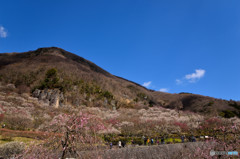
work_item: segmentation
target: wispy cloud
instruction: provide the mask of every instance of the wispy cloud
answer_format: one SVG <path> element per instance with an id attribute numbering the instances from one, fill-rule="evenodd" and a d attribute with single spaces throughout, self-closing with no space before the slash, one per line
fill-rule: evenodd
<path id="1" fill-rule="evenodd" d="M 147 87 L 148 88 L 151 84 L 153 82 L 150 81 L 148 82 L 144 82 L 142 86 Z"/>
<path id="2" fill-rule="evenodd" d="M 204 76 L 206 71 L 202 69 L 196 69 L 194 73 L 185 75 L 185 80 L 186 78 L 189 82 L 194 83 L 195 82 Z"/>
<path id="3" fill-rule="evenodd" d="M 168 92 L 170 90 L 167 88 L 162 88 L 158 91 L 163 92 Z"/>
<path id="4" fill-rule="evenodd" d="M 196 69 L 194 73 L 188 74 L 184 76 L 184 77 L 180 79 L 176 79 L 176 84 L 179 85 L 183 84 L 187 82 L 191 83 L 195 83 L 196 82 L 202 78 L 203 78 L 206 72 L 204 69 Z"/>
<path id="5" fill-rule="evenodd" d="M 179 85 L 183 83 L 183 81 L 179 79 L 176 79 L 176 84 Z"/>
<path id="6" fill-rule="evenodd" d="M 7 37 L 7 33 L 6 29 L 2 26 L 0 26 L 0 38 L 6 38 Z"/>

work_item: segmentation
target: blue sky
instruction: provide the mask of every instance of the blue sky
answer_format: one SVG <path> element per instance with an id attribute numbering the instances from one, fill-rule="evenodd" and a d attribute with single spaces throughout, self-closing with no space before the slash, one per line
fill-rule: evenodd
<path id="1" fill-rule="evenodd" d="M 239 72 L 240 64 L 240 0 L 166 0 L 162 1 L 158 0 L 90 0 L 86 1 L 78 0 L 43 0 L 39 1 L 25 0 L 9 0 L 7 1 L 1 1 L 0 10 L 0 52 L 21 52 L 30 50 L 34 50 L 40 47 L 45 47 L 56 46 L 79 55 L 93 62 L 113 74 L 134 81 L 151 89 L 165 91 L 172 93 L 187 92 L 205 95 L 218 98 L 240 100 L 240 76 Z"/>

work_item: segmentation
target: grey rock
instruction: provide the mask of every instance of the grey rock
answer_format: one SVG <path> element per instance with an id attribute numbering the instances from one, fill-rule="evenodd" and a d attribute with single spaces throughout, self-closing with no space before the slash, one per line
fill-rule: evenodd
<path id="1" fill-rule="evenodd" d="M 33 97 L 38 98 L 38 100 L 42 101 L 46 104 L 50 106 L 56 107 L 56 108 L 60 106 L 63 106 L 64 98 L 64 96 L 62 92 L 59 91 L 61 90 L 55 89 L 50 89 L 40 90 L 36 89 L 33 93 Z"/>
<path id="2" fill-rule="evenodd" d="M 41 92 L 41 90 L 36 89 L 33 93 L 33 97 L 39 97 Z"/>
<path id="3" fill-rule="evenodd" d="M 111 104 L 113 107 L 116 106 L 116 102 L 117 101 L 113 100 L 112 99 Z"/>
<path id="4" fill-rule="evenodd" d="M 6 84 L 7 88 L 11 89 L 15 89 L 16 88 L 14 84 L 7 84 L 7 86 Z"/>
<path id="5" fill-rule="evenodd" d="M 73 104 L 78 107 L 79 105 L 80 107 L 81 101 L 81 100 L 77 98 L 77 99 L 73 101 Z"/>
<path id="6" fill-rule="evenodd" d="M 103 103 L 105 107 L 108 105 L 108 101 L 105 97 L 104 99 L 104 103 Z"/>
<path id="7" fill-rule="evenodd" d="M 90 99 L 87 101 L 92 102 L 92 98 L 88 98 Z"/>

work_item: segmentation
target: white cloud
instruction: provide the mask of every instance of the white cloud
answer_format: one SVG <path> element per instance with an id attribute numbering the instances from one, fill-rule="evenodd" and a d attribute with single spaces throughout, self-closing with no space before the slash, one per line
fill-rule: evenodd
<path id="1" fill-rule="evenodd" d="M 185 84 L 186 82 L 193 83 L 197 82 L 197 81 L 203 77 L 204 77 L 204 76 L 206 72 L 204 69 L 196 69 L 194 73 L 188 74 L 184 76 L 184 77 L 180 79 L 176 79 L 176 84 L 179 85 Z"/>
<path id="2" fill-rule="evenodd" d="M 144 82 L 142 86 L 147 87 L 148 88 L 151 84 L 153 82 L 150 81 L 148 82 Z"/>
<path id="3" fill-rule="evenodd" d="M 186 78 L 189 82 L 193 83 L 197 81 L 195 80 L 198 80 L 204 76 L 206 71 L 202 69 L 196 69 L 194 73 L 185 75 L 185 80 Z"/>
<path id="4" fill-rule="evenodd" d="M 167 88 L 162 88 L 158 91 L 163 92 L 168 92 L 170 90 Z"/>
<path id="5" fill-rule="evenodd" d="M 6 29 L 2 26 L 0 26 L 0 38 L 6 38 L 7 37 L 7 33 Z"/>
<path id="6" fill-rule="evenodd" d="M 182 85 L 183 81 L 178 79 L 176 79 L 176 84 L 180 85 L 181 83 Z"/>

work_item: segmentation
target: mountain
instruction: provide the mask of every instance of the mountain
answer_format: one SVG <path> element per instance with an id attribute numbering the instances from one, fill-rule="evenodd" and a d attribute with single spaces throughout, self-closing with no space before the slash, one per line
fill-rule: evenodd
<path id="1" fill-rule="evenodd" d="M 49 94 L 55 94 L 58 98 L 60 106 L 69 105 L 74 107 L 83 106 L 106 107 L 112 109 L 117 109 L 122 107 L 127 108 L 146 108 L 156 106 L 166 107 L 167 108 L 194 112 L 206 114 L 220 115 L 225 117 L 240 116 L 240 103 L 235 101 L 230 101 L 188 93 L 171 94 L 149 90 L 142 86 L 134 82 L 113 75 L 90 61 L 57 47 L 50 47 L 46 48 L 42 48 L 32 51 L 20 53 L 0 53 L 0 80 L 2 84 L 13 84 L 17 89 L 17 93 L 28 93 L 33 96 L 51 103 L 52 99 Z"/>

